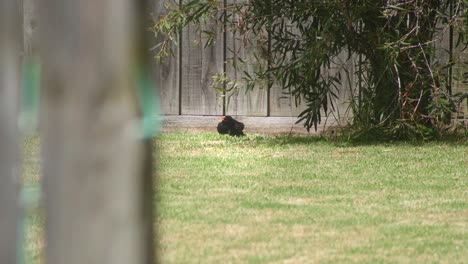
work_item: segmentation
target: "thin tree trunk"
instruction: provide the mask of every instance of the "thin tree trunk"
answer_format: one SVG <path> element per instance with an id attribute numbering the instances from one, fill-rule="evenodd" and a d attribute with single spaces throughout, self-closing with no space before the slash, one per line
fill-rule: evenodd
<path id="1" fill-rule="evenodd" d="M 46 259 L 49 264 L 153 263 L 151 198 L 151 172 L 148 141 L 142 140 L 136 125 L 138 114 L 136 94 L 136 71 L 142 30 L 137 30 L 141 1 L 115 0 L 42 0 L 38 5 L 40 17 L 40 45 L 42 60 L 42 103 L 40 128 L 43 141 L 47 246 Z"/>
<path id="2" fill-rule="evenodd" d="M 16 246 L 18 207 L 18 183 L 19 179 L 18 174 L 19 169 L 18 150 L 18 137 L 17 124 L 19 83 L 20 57 L 21 37 L 19 33 L 21 26 L 19 12 L 19 2 L 15 0 L 2 0 L 0 3 L 0 106 L 0 263 L 15 263 L 17 250 Z"/>

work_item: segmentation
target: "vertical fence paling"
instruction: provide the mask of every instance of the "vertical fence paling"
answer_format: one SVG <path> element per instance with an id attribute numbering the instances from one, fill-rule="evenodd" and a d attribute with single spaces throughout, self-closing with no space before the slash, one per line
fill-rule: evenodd
<path id="1" fill-rule="evenodd" d="M 462 41 L 460 41 L 458 32 L 452 32 L 452 53 L 451 57 L 454 63 L 451 67 L 450 70 L 452 78 L 451 81 L 453 94 L 468 92 L 468 49 L 464 46 Z M 468 118 L 468 98 L 465 102 L 459 105 L 459 118 Z M 468 4 L 464 4 L 463 8 L 457 7 L 457 9 L 453 11 L 453 15 L 457 15 L 465 19 L 467 18 L 462 16 L 468 11 Z M 460 23 L 466 26 L 467 25 L 466 21 L 457 21 Z M 465 38 L 464 43 L 468 42 Z M 468 30 L 466 27 L 465 30 Z"/>
<path id="2" fill-rule="evenodd" d="M 162 111 L 167 115 L 177 115 L 181 114 L 180 101 L 180 79 L 181 75 L 180 68 L 180 64 L 181 56 L 179 56 L 180 52 L 180 48 L 175 45 L 176 44 L 171 43 L 171 48 L 175 55 L 176 56 L 171 56 L 162 61 L 153 60 L 154 70 L 154 79 L 157 84 L 160 97 L 165 99 L 161 101 Z M 154 19 L 158 19 L 166 13 L 165 6 L 164 7 L 165 1 L 156 0 L 152 0 L 153 6 L 152 8 Z M 165 38 L 159 34 L 152 44 L 156 45 L 165 39 Z M 176 39 L 181 45 L 179 35 Z M 162 89 L 162 87 L 170 87 L 170 89 Z"/>
<path id="3" fill-rule="evenodd" d="M 224 71 L 229 78 L 237 81 L 236 85 L 241 89 L 236 89 L 231 92 L 232 94 L 225 102 L 226 113 L 230 115 L 253 116 L 268 116 L 268 90 L 266 86 L 255 89 L 247 93 L 245 91 L 246 82 L 242 78 L 244 70 L 253 76 L 254 72 L 253 71 L 255 66 L 251 63 L 254 59 L 255 49 L 261 47 L 256 46 L 257 38 L 252 38 L 248 46 L 244 46 L 244 42 L 239 32 L 234 32 L 227 30 L 224 35 L 226 44 L 224 48 L 225 57 L 227 61 Z M 226 4 L 228 5 L 241 3 L 247 0 L 225 0 Z M 240 19 L 237 15 L 232 19 Z M 244 65 L 241 61 L 247 62 Z"/>
<path id="4" fill-rule="evenodd" d="M 18 98 L 20 82 L 20 50 L 21 44 L 20 1 L 12 0 L 2 0 L 0 3 L 0 147 L 0 259 L 0 263 L 15 263 L 17 256 L 17 237 L 18 199 L 19 176 L 18 143 L 17 117 L 18 115 Z"/>
<path id="5" fill-rule="evenodd" d="M 181 35 L 182 41 L 181 49 L 182 59 L 181 70 L 183 73 L 180 85 L 182 85 L 181 95 L 181 112 L 185 115 L 222 115 L 223 112 L 222 99 L 210 85 L 212 76 L 223 71 L 224 58 L 223 55 L 224 50 L 223 39 L 223 34 L 218 34 L 216 41 L 211 45 L 205 48 L 205 43 L 208 40 L 206 34 L 202 33 L 203 30 L 213 31 L 218 27 L 220 22 L 213 20 L 202 22 L 198 31 L 195 24 L 191 24 L 184 28 Z"/>
<path id="6" fill-rule="evenodd" d="M 233 48 L 238 48 L 238 56 L 245 60 L 249 55 L 249 51 L 235 46 L 241 43 L 236 42 L 236 36 L 229 32 L 219 35 L 218 43 L 224 43 L 223 51 L 218 54 L 228 54 L 224 56 L 212 56 L 206 61 L 206 55 L 214 52 L 203 50 L 203 43 L 199 43 L 198 48 L 194 42 L 194 31 L 189 29 L 184 31 L 180 36 L 179 44 L 181 44 L 177 59 L 169 58 L 170 65 L 174 65 L 174 60 L 180 64 L 168 71 L 167 64 L 157 64 L 160 68 L 155 72 L 164 72 L 170 75 L 176 70 L 179 77 L 179 83 L 171 82 L 165 82 L 161 84 L 160 91 L 163 103 L 163 113 L 171 115 L 218 115 L 222 113 L 222 109 L 226 109 L 226 113 L 232 115 L 257 116 L 289 116 L 294 117 L 304 109 L 304 105 L 296 107 L 292 98 L 284 94 L 280 86 L 274 85 L 270 91 L 258 89 L 246 95 L 242 84 L 241 75 L 244 70 L 251 71 L 251 69 L 233 69 L 228 62 L 225 68 L 220 66 L 226 58 L 230 59 Z M 236 78 L 241 86 L 241 90 L 235 93 L 229 100 L 225 100 L 223 108 L 216 107 L 219 103 L 219 97 L 214 96 L 214 91 L 210 91 L 208 79 L 210 73 L 223 73 L 232 78 Z M 444 61 L 447 56 L 451 58 L 462 58 L 467 53 L 453 47 L 457 40 L 451 27 L 443 38 L 443 43 L 438 54 L 445 53 L 443 49 L 450 50 L 441 56 L 440 60 Z M 355 76 L 359 81 L 353 82 L 343 81 L 341 96 L 336 103 L 349 101 L 349 92 L 343 90 L 349 88 L 347 83 L 353 83 L 352 91 L 357 91 L 359 99 L 361 95 L 362 89 L 361 76 Z M 451 78 L 460 75 L 457 65 L 449 67 L 447 71 L 449 75 L 449 81 L 456 91 L 466 90 L 466 84 Z M 346 64 L 352 65 L 361 60 L 361 56 L 354 56 L 352 61 Z M 171 107 L 164 107 L 164 105 L 179 105 L 180 110 L 177 114 Z M 240 0 L 219 0 L 229 4 L 242 1 Z M 346 105 L 339 106 L 341 114 L 346 111 Z M 206 71 L 207 65 L 213 65 L 212 70 Z"/>
<path id="7" fill-rule="evenodd" d="M 136 50 L 148 50 L 138 43 L 145 28 L 136 20 L 148 18 L 142 1 L 112 0 L 97 1 L 93 0 L 41 0 L 38 5 L 40 20 L 40 52 L 42 63 L 42 97 L 40 130 L 42 139 L 42 148 L 44 180 L 44 197 L 46 213 L 46 262 L 50 264 L 153 263 L 153 258 L 151 209 L 153 201 L 149 149 L 148 141 L 142 140 L 136 123 L 138 113 L 136 90 L 137 78 L 144 65 L 136 64 L 141 55 Z"/>

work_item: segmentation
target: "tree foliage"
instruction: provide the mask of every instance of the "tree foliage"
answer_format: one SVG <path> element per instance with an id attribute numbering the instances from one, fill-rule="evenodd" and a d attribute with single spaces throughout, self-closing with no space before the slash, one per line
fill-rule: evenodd
<path id="1" fill-rule="evenodd" d="M 216 19 L 226 26 L 218 29 L 233 31 L 240 35 L 244 45 L 252 45 L 253 35 L 257 40 L 257 62 L 267 61 L 267 67 L 258 67 L 254 75 L 246 72 L 244 77 L 250 88 L 258 81 L 266 81 L 270 86 L 277 83 L 298 102 L 304 101 L 308 107 L 299 116 L 299 121 L 304 121 L 306 128 L 316 127 L 323 115 L 331 111 L 343 82 L 347 81 L 350 74 L 357 74 L 359 81 L 359 89 L 351 91 L 352 125 L 360 131 L 380 130 L 385 134 L 396 138 L 412 136 L 423 138 L 432 136 L 450 122 L 456 99 L 451 93 L 449 70 L 454 61 L 439 61 L 440 49 L 436 48 L 441 34 L 455 28 L 458 33 L 458 45 L 467 45 L 466 32 L 467 28 L 466 8 L 468 0 L 266 0 L 229 1 L 225 4 L 216 0 L 191 0 L 181 5 L 173 4 L 171 12 L 155 21 L 154 31 L 169 36 L 169 40 L 174 40 L 177 32 L 190 23 L 202 23 L 207 19 Z M 337 65 L 336 59 L 343 54 L 348 54 L 347 59 L 355 58 L 357 72 L 350 72 L 344 65 L 341 71 L 330 71 L 331 66 Z M 159 44 L 159 55 L 168 54 L 170 45 L 165 42 Z M 209 42 L 215 39 L 214 32 L 207 32 Z"/>

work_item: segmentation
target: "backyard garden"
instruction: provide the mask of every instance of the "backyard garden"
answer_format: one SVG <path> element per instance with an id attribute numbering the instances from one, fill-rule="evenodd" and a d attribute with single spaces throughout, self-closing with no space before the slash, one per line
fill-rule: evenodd
<path id="1" fill-rule="evenodd" d="M 6 0 L 0 3 L 0 62 L 2 69 L 0 80 L 0 264 L 65 264 L 236 263 L 468 263 L 468 0 L 399 1 L 231 0 L 146 0 L 136 1 L 92 0 Z"/>

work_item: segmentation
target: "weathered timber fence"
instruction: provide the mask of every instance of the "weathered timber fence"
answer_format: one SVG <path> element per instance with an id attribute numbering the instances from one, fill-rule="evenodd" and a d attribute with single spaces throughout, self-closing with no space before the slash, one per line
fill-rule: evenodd
<path id="1" fill-rule="evenodd" d="M 205 36 L 193 26 L 188 26 L 179 36 L 179 46 L 174 48 L 175 56 L 167 59 L 163 62 L 156 65 L 155 74 L 162 101 L 162 110 L 165 115 L 180 116 L 212 116 L 226 114 L 230 115 L 254 117 L 295 117 L 303 110 L 303 105 L 296 106 L 293 98 L 283 92 L 281 87 L 275 86 L 270 89 L 260 88 L 246 93 L 242 90 L 235 92 L 229 101 L 224 99 L 210 86 L 211 78 L 215 73 L 224 73 L 242 83 L 241 77 L 244 70 L 252 71 L 249 69 L 235 69 L 228 63 L 223 63 L 232 56 L 229 50 L 240 50 L 237 55 L 244 60 L 249 59 L 250 49 L 243 49 L 237 37 L 230 32 L 218 34 L 215 44 L 210 47 L 204 48 Z M 463 78 L 462 74 L 467 71 L 463 64 L 468 58 L 468 52 L 456 47 L 457 33 L 450 29 L 442 27 L 436 37 L 435 46 L 438 56 L 431 62 L 444 64 L 452 60 L 456 63 L 446 70 L 454 93 L 468 90 L 468 85 L 462 82 Z M 352 99 L 352 92 L 359 93 L 359 77 L 355 74 L 359 58 L 353 55 L 349 60 L 347 52 L 343 51 L 340 55 L 335 58 L 335 63 L 328 71 L 341 73 L 343 79 L 340 89 L 339 97 L 336 102 L 336 110 L 329 116 L 334 119 L 339 119 L 347 115 L 348 102 Z M 166 13 L 162 1 L 155 1 L 154 12 L 156 17 Z M 465 103 L 460 112 L 466 114 L 468 109 Z M 201 27 L 210 27 L 209 22 Z M 228 3 L 236 0 L 229 0 Z"/>
<path id="2" fill-rule="evenodd" d="M 242 72 L 245 70 L 251 73 L 254 69 L 248 68 L 234 69 L 230 63 L 223 63 L 232 56 L 228 50 L 238 50 L 237 57 L 246 60 L 251 59 L 253 47 L 245 49 L 238 37 L 229 32 L 218 35 L 214 46 L 204 48 L 203 42 L 206 37 L 192 26 L 185 29 L 180 33 L 178 41 L 179 45 L 173 47 L 175 56 L 167 58 L 164 62 L 158 63 L 154 60 L 154 76 L 156 80 L 156 85 L 160 95 L 162 112 L 174 126 L 183 126 L 193 119 L 187 117 L 197 117 L 198 127 L 211 126 L 218 120 L 212 117 L 227 114 L 237 116 L 246 120 L 252 120 L 252 124 L 257 123 L 259 118 L 274 117 L 269 124 L 285 122 L 285 128 L 293 124 L 298 114 L 304 109 L 303 105 L 296 106 L 293 98 L 283 92 L 282 88 L 276 85 L 269 90 L 263 86 L 247 93 L 242 89 L 236 92 L 227 100 L 218 94 L 210 87 L 211 77 L 217 73 L 224 73 L 231 78 L 236 79 L 242 88 Z M 441 29 L 436 37 L 435 46 L 438 52 L 432 63 L 446 64 L 451 60 L 456 63 L 446 69 L 446 74 L 450 76 L 449 81 L 451 85 L 453 94 L 468 90 L 468 84 L 463 82 L 463 74 L 468 71 L 463 63 L 468 60 L 468 51 L 456 46 L 457 40 L 457 33 L 450 29 Z M 336 111 L 329 114 L 330 122 L 345 117 L 348 113 L 348 103 L 354 95 L 359 94 L 360 85 L 358 76 L 354 74 L 357 70 L 358 56 L 354 56 L 348 61 L 348 54 L 344 52 L 335 59 L 336 64 L 331 67 L 328 71 L 340 72 L 344 78 L 336 105 Z M 25 53 L 29 54 L 33 50 L 36 37 L 36 28 L 34 0 L 24 0 L 24 33 Z M 150 11 L 156 18 L 166 13 L 163 0 L 151 0 L 152 6 Z M 468 106 L 464 104 L 460 106 L 459 112 L 466 117 L 468 113 Z M 204 24 L 205 27 L 215 26 L 215 22 Z M 227 4 L 241 0 L 225 0 Z M 152 41 L 156 44 L 161 38 Z M 343 65 L 350 74 L 346 74 Z"/>

